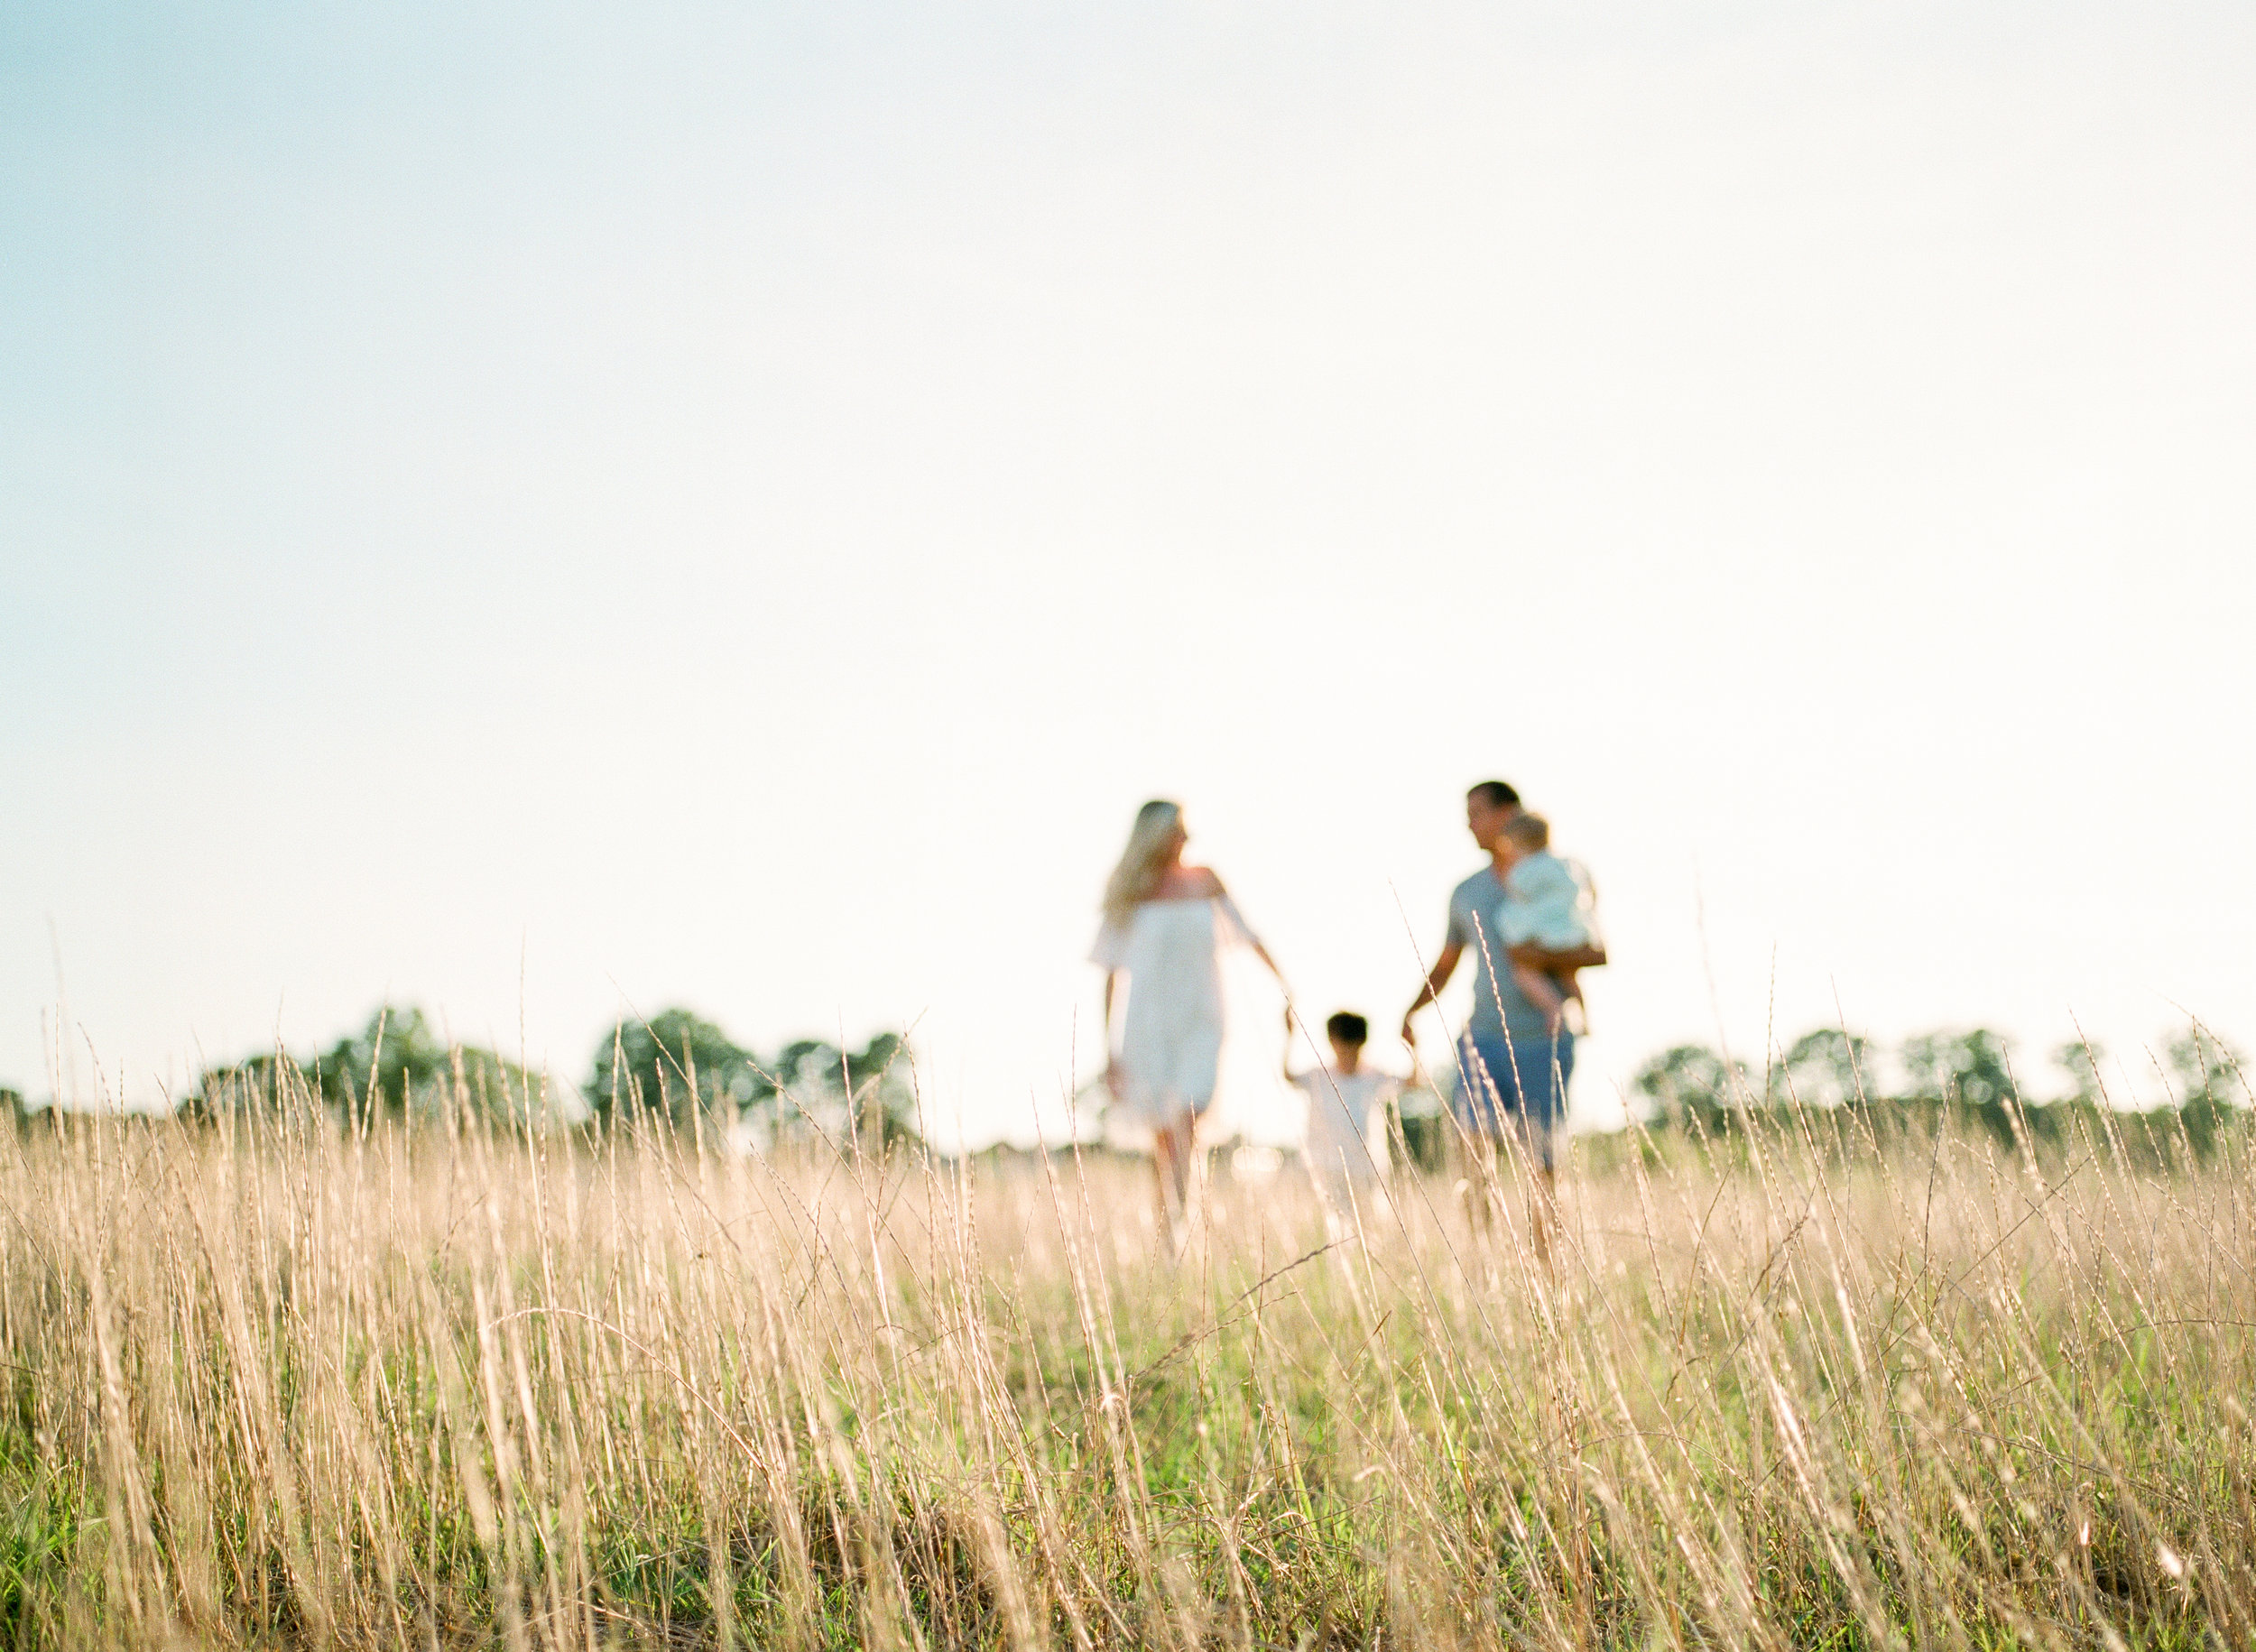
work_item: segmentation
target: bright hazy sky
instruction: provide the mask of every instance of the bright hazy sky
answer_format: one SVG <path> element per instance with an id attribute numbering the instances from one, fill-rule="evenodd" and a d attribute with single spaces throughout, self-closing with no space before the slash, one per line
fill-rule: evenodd
<path id="1" fill-rule="evenodd" d="M 0 1083 L 48 1094 L 58 1027 L 75 1078 L 145 1102 L 209 1059 L 329 1041 L 389 994 L 578 1081 L 615 1016 L 686 1001 L 751 1044 L 914 1023 L 931 1103 L 972 1136 L 1019 1131 L 1095 1059 L 1094 902 L 1137 803 L 1170 794 L 1316 1013 L 1353 1004 L 1391 1029 L 1468 869 L 1460 793 L 1489 773 L 1513 780 L 1598 876 L 1615 964 L 1597 978 L 1577 1110 L 1593 1119 L 1655 1047 L 1726 1037 L 1743 1056 L 1835 1016 L 1882 1037 L 1978 1021 L 2017 1035 L 2032 1089 L 2077 1020 L 2131 1061 L 2188 1011 L 2256 1045 L 2256 14 L 2244 5 L 1476 5 L 120 6 L 72 0 L 0 15 Z M 1247 993 L 1245 1026 L 1273 1045 L 1273 1000 Z"/>

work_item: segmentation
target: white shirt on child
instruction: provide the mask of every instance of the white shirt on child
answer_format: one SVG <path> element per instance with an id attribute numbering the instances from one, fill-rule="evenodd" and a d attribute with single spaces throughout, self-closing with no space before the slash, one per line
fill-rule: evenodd
<path id="1" fill-rule="evenodd" d="M 1401 1084 L 1395 1076 L 1366 1068 L 1344 1075 L 1327 1066 L 1296 1075 L 1293 1082 L 1309 1097 L 1304 1153 L 1310 1173 L 1327 1185 L 1367 1185 L 1384 1177 L 1389 1158 L 1386 1112 Z"/>

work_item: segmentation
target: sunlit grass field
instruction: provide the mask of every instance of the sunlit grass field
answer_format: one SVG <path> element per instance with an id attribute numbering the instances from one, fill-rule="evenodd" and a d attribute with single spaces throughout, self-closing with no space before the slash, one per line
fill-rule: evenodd
<path id="1" fill-rule="evenodd" d="M 730 1158 L 692 1132 L 522 1137 L 475 1123 L 352 1133 L 310 1107 L 204 1125 L 79 1119 L 0 1141 L 0 1621 L 14 1646 L 989 1647 L 2246 1647 L 2256 1644 L 2256 1290 L 2248 1147 L 2236 1132 L 2206 1166 L 2139 1170 L 2098 1131 L 2040 1158 L 1952 1135 L 1842 1152 L 1838 1121 L 1784 1114 L 1730 1145 L 1580 1140 L 1561 1176 L 1561 1237 L 1550 1267 L 1532 1252 L 1519 1167 L 1466 1163 L 1331 1223 L 1292 1170 L 1256 1183 L 1217 1174 L 1181 1255 L 1151 1220 L 1148 1173 L 1133 1161 L 1061 1156 L 968 1167 L 821 1149 L 774 1162 Z"/>

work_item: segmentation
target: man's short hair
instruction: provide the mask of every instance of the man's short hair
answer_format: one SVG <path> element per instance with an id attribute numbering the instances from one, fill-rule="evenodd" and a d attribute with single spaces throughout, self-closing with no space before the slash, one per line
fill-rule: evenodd
<path id="1" fill-rule="evenodd" d="M 1521 795 L 1510 783 L 1498 780 L 1487 780 L 1475 784 L 1468 789 L 1467 798 L 1478 798 L 1485 807 L 1493 809 L 1518 806 L 1521 802 Z"/>
<path id="2" fill-rule="evenodd" d="M 1368 1038 L 1368 1021 L 1363 1015 L 1343 1010 L 1329 1016 L 1324 1026 L 1328 1037 L 1343 1044 L 1359 1046 L 1366 1042 Z"/>
<path id="3" fill-rule="evenodd" d="M 1539 815 L 1524 812 L 1515 816 L 1502 826 L 1502 834 L 1515 844 L 1532 851 L 1548 850 L 1550 836 L 1548 821 Z"/>

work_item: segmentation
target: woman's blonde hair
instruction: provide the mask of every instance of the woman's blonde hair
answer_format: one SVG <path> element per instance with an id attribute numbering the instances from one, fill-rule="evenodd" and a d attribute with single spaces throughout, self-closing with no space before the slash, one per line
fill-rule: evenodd
<path id="1" fill-rule="evenodd" d="M 1182 808 L 1172 800 L 1156 799 L 1145 803 L 1139 810 L 1122 856 L 1105 883 L 1102 911 L 1108 923 L 1125 926 L 1136 907 L 1154 891 L 1169 854 L 1170 843 L 1181 822 Z"/>

